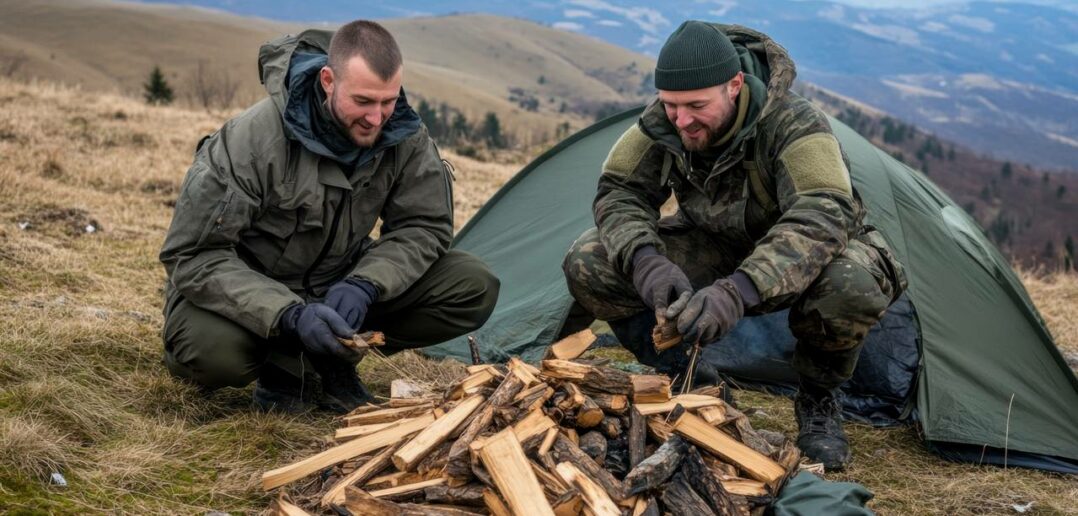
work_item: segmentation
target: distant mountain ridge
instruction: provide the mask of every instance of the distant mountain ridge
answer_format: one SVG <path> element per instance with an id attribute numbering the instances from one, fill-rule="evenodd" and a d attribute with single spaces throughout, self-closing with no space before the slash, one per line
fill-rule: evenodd
<path id="1" fill-rule="evenodd" d="M 554 0 L 531 2 L 499 0 L 415 1 L 404 4 L 385 1 L 366 2 L 360 10 L 351 2 L 336 0 L 300 4 L 278 0 L 186 0 L 190 3 L 285 20 L 345 20 L 357 17 L 392 18 L 446 14 L 453 12 L 483 12 L 532 20 L 559 29 L 588 35 L 653 56 L 671 31 L 684 19 L 695 18 L 742 24 L 766 32 L 790 50 L 804 79 L 852 98 L 864 101 L 973 149 L 1005 159 L 1058 169 L 1078 169 L 1078 38 L 1078 12 L 1073 8 L 1012 2 L 971 2 L 913 9 L 869 9 L 820 0 L 674 0 L 658 4 L 642 0 Z M 986 76 L 990 81 L 970 80 Z"/>

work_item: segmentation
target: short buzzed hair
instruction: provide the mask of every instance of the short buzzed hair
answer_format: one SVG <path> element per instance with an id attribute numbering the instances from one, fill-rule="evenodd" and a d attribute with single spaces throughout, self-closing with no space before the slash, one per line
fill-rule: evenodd
<path id="1" fill-rule="evenodd" d="M 328 54 L 328 64 L 335 74 L 342 73 L 348 60 L 357 55 L 363 58 L 372 71 L 383 80 L 389 80 L 402 66 L 402 55 L 394 38 L 381 24 L 367 20 L 357 20 L 341 26 L 332 37 Z"/>

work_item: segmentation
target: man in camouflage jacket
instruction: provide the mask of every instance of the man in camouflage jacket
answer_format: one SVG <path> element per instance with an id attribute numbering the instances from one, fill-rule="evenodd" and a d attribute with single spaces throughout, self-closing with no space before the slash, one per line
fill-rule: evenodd
<path id="1" fill-rule="evenodd" d="M 851 376 L 865 336 L 905 287 L 904 273 L 880 233 L 862 223 L 865 210 L 851 184 L 847 161 L 822 111 L 789 90 L 796 73 L 786 50 L 765 35 L 743 27 L 687 21 L 672 34 L 658 56 L 654 80 L 660 96 L 646 108 L 638 123 L 624 133 L 607 156 L 594 203 L 595 226 L 576 241 L 563 262 L 569 288 L 579 306 L 591 316 L 608 321 L 622 344 L 660 372 L 684 378 L 687 346 L 717 342 L 743 317 L 790 308 L 789 325 L 797 340 L 793 364 L 802 379 L 795 405 L 800 431 L 798 443 L 805 454 L 832 469 L 842 469 L 851 456 L 836 397 L 838 386 Z M 684 337 L 683 347 L 656 354 L 649 334 L 658 319 L 673 320 Z M 660 209 L 672 193 L 677 202 L 677 214 L 660 219 Z M 700 371 L 696 380 L 715 379 L 714 372 Z"/>
<path id="2" fill-rule="evenodd" d="M 481 261 L 466 253 L 448 250 L 453 222 L 451 175 L 421 121 L 403 96 L 401 52 L 391 35 L 377 23 L 356 20 L 333 32 L 311 30 L 271 41 L 260 48 L 259 71 L 270 96 L 234 118 L 199 144 L 194 163 L 187 173 L 160 256 L 168 275 L 164 324 L 165 363 L 171 373 L 210 389 L 226 386 L 243 386 L 256 379 L 254 398 L 259 407 L 294 412 L 317 406 L 344 412 L 370 398 L 354 367 L 362 356 L 337 340 L 370 329 L 386 333 L 386 352 L 435 344 L 480 327 L 492 312 L 500 285 Z M 380 218 L 379 238 L 369 236 Z"/>

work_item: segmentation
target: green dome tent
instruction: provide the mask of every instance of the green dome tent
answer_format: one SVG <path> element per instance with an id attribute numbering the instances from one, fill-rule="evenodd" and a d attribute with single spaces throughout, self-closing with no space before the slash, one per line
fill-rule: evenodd
<path id="1" fill-rule="evenodd" d="M 852 411 L 873 420 L 917 419 L 928 446 L 948 458 L 978 462 L 1004 462 L 1013 465 L 1078 473 L 1078 379 L 1067 366 L 1017 276 L 972 219 L 922 174 L 909 169 L 836 120 L 830 122 L 850 160 L 852 180 L 869 208 L 868 222 L 881 230 L 908 270 L 909 290 L 868 339 L 858 370 L 865 385 L 847 385 L 846 394 L 869 401 L 870 408 Z M 608 118 L 568 138 L 524 168 L 497 193 L 458 234 L 453 246 L 482 257 L 502 281 L 501 295 L 492 318 L 476 334 L 484 361 L 503 361 L 515 355 L 534 362 L 559 333 L 572 304 L 561 270 L 562 258 L 574 239 L 593 225 L 591 208 L 603 160 L 619 135 L 638 119 L 640 108 Z M 712 352 L 707 358 L 748 385 L 790 388 L 791 371 L 773 365 L 787 358 L 793 343 L 781 315 L 745 319 L 728 339 L 707 348 L 735 352 Z M 468 343 L 461 338 L 426 350 L 430 355 L 469 359 Z M 779 342 L 790 349 L 757 349 Z"/>

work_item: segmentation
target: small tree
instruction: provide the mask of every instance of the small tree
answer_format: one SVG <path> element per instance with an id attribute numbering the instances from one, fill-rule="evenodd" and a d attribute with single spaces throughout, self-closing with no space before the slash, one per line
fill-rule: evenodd
<path id="1" fill-rule="evenodd" d="M 501 131 L 500 122 L 496 114 L 492 112 L 488 112 L 485 116 L 480 134 L 488 143 L 492 148 L 499 148 L 503 147 L 504 143 L 503 137 Z"/>
<path id="2" fill-rule="evenodd" d="M 159 67 L 155 65 L 154 69 L 151 73 L 147 83 L 144 84 L 144 96 L 147 102 L 151 104 L 161 104 L 166 105 L 171 103 L 173 99 L 173 91 L 165 79 Z"/>
<path id="3" fill-rule="evenodd" d="M 1009 161 L 1004 163 L 1001 169 L 1001 176 L 1005 179 L 1009 179 L 1013 172 L 1012 166 Z"/>

